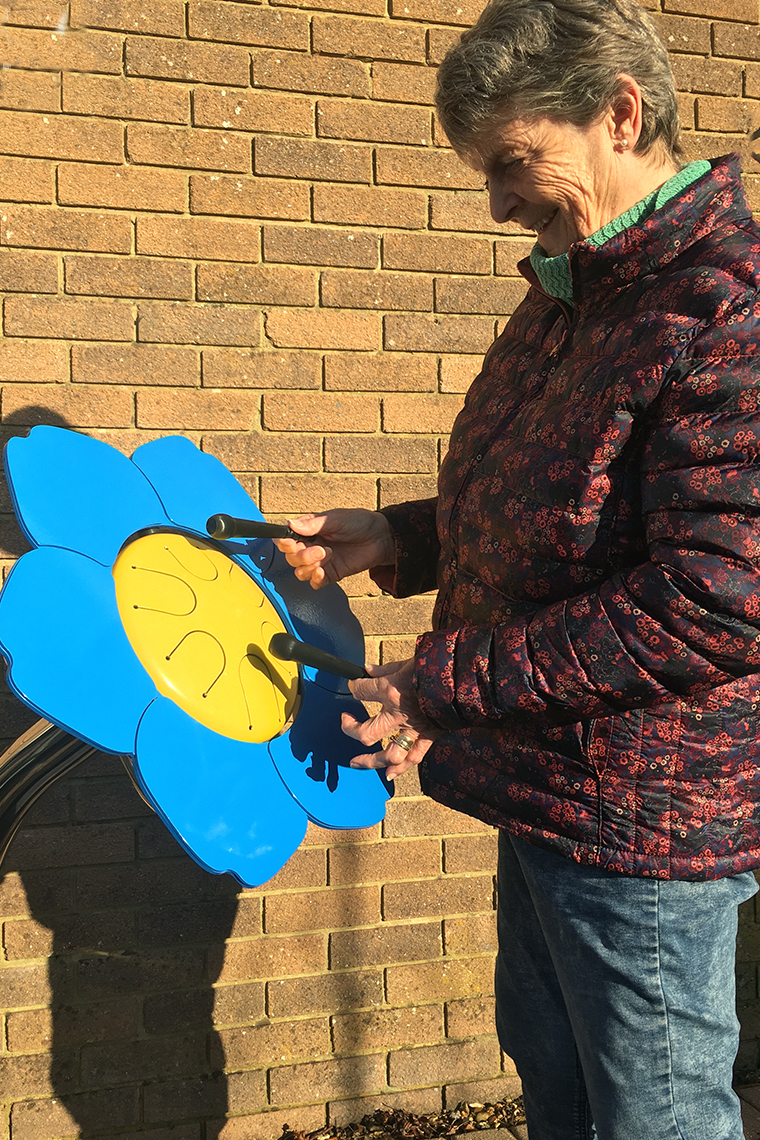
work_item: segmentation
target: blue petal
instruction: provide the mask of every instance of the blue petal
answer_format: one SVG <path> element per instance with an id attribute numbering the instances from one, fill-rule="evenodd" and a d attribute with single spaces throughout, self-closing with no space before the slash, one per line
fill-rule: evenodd
<path id="1" fill-rule="evenodd" d="M 362 627 L 351 611 L 345 592 L 337 585 L 332 585 L 315 592 L 308 583 L 299 581 L 283 555 L 277 550 L 268 569 L 260 569 L 270 594 L 274 593 L 290 617 L 295 632 L 301 641 L 364 666 L 365 648 Z M 349 696 L 349 692 L 346 680 L 324 672 L 306 668 L 303 674 L 322 688 Z"/>
<path id="2" fill-rule="evenodd" d="M 171 520 L 179 526 L 206 533 L 206 521 L 212 514 L 225 513 L 236 517 L 263 520 L 263 515 L 231 472 L 214 456 L 201 452 L 191 441 L 181 436 L 168 436 L 143 445 L 134 452 L 131 460 L 143 473 L 153 486 Z"/>
<path id="3" fill-rule="evenodd" d="M 249 744 L 223 737 L 199 724 L 168 700 L 159 696 L 146 712 L 139 727 L 134 768 L 136 778 L 163 821 L 193 859 L 210 872 L 232 874 L 245 886 L 258 886 L 271 878 L 296 850 L 305 835 L 307 818 L 285 787 L 272 764 L 265 744 Z"/>
<path id="4" fill-rule="evenodd" d="M 128 459 L 108 444 L 61 428 L 37 425 L 26 438 L 17 437 L 10 440 L 5 451 L 6 470 L 14 507 L 23 531 L 33 546 L 58 546 L 80 552 L 110 567 L 125 540 L 135 531 L 151 525 L 167 525 L 168 520 L 159 500 L 150 484 Z"/>
<path id="5" fill-rule="evenodd" d="M 341 713 L 345 711 L 360 719 L 366 719 L 367 715 L 362 705 L 349 696 L 326 693 L 308 682 L 304 686 L 302 702 L 293 725 L 287 733 L 269 742 L 269 748 L 277 770 L 295 798 L 312 821 L 326 828 L 349 829 L 371 826 L 384 818 L 386 802 L 393 790 L 378 771 L 347 767 L 351 757 L 369 751 L 365 746 L 345 735 L 341 729 Z"/>
<path id="6" fill-rule="evenodd" d="M 119 754 L 133 752 L 138 721 L 157 691 L 128 642 L 118 613 L 112 574 L 99 563 L 74 551 L 42 546 L 24 555 L 14 566 L 0 596 L 0 649 L 11 665 L 7 679 L 13 691 L 31 709 L 99 749 Z"/>

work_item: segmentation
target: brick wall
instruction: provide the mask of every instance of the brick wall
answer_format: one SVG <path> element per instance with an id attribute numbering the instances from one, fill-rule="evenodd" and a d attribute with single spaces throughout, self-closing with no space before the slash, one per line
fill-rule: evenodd
<path id="1" fill-rule="evenodd" d="M 448 150 L 430 106 L 436 65 L 480 3 L 415 0 L 270 0 L 269 4 L 222 0 L 5 0 L 0 40 L 0 291 L 4 293 L 0 372 L 3 439 L 41 422 L 70 426 L 130 451 L 152 437 L 180 431 L 228 464 L 270 517 L 339 505 L 375 506 L 431 493 L 447 432 L 482 353 L 524 291 L 515 267 L 530 241 L 492 227 L 480 183 Z M 382 829 L 340 834 L 311 829 L 306 844 L 272 882 L 252 892 L 198 870 L 140 801 L 115 758 L 99 757 L 43 796 L 12 847 L 0 889 L 3 936 L 0 966 L 0 1140 L 95 1136 L 160 1140 L 275 1140 L 284 1122 L 309 1129 L 389 1103 L 423 1111 L 464 1099 L 496 1098 L 517 1088 L 491 1029 L 494 833 L 421 798 L 413 774 L 403 778 Z M 657 17 L 673 55 L 690 157 L 741 150 L 751 199 L 759 206 L 760 32 L 758 0 L 668 0 Z M 402 603 L 380 596 L 363 575 L 346 583 L 375 661 L 406 655 L 430 618 L 429 596 Z M 743 1073 L 758 1072 L 757 928 L 747 912 L 742 943 Z M 25 549 L 4 488 L 0 500 L 0 554 L 5 569 Z M 5 692 L 0 695 L 0 736 L 7 744 L 33 719 Z"/>

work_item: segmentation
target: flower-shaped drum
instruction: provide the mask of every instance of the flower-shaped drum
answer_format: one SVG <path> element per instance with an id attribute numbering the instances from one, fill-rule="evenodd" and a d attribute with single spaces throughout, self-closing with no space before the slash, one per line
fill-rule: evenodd
<path id="1" fill-rule="evenodd" d="M 327 828 L 361 828 L 382 819 L 390 789 L 378 772 L 349 768 L 350 759 L 365 747 L 341 733 L 340 712 L 365 715 L 341 678 L 273 657 L 268 648 L 274 633 L 285 633 L 358 663 L 363 661 L 363 635 L 338 586 L 315 593 L 297 579 L 269 539 L 218 542 L 205 535 L 206 519 L 220 512 L 260 521 L 264 517 L 228 469 L 182 437 L 169 437 L 141 446 L 130 460 L 105 443 L 56 427 L 34 427 L 27 439 L 12 438 L 5 451 L 7 477 L 19 523 L 34 548 L 17 561 L 0 596 L 0 651 L 9 663 L 8 682 L 15 694 L 34 711 L 96 748 L 124 756 L 137 787 L 188 853 L 208 871 L 232 873 L 244 886 L 264 883 L 284 864 L 303 839 L 308 819 Z"/>

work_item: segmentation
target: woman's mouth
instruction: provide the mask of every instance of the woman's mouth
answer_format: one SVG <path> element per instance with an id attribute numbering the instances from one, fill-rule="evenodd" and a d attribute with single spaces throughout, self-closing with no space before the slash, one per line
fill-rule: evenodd
<path id="1" fill-rule="evenodd" d="M 544 232 L 555 218 L 558 212 L 557 208 L 543 217 L 531 226 L 538 238 Z"/>

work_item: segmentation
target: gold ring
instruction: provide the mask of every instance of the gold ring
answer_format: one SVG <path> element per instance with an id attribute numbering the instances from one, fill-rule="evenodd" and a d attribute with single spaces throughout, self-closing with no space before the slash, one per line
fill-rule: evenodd
<path id="1" fill-rule="evenodd" d="M 395 744 L 407 752 L 409 752 L 415 743 L 415 738 L 410 735 L 406 730 L 400 730 L 390 738 L 390 742 Z"/>

